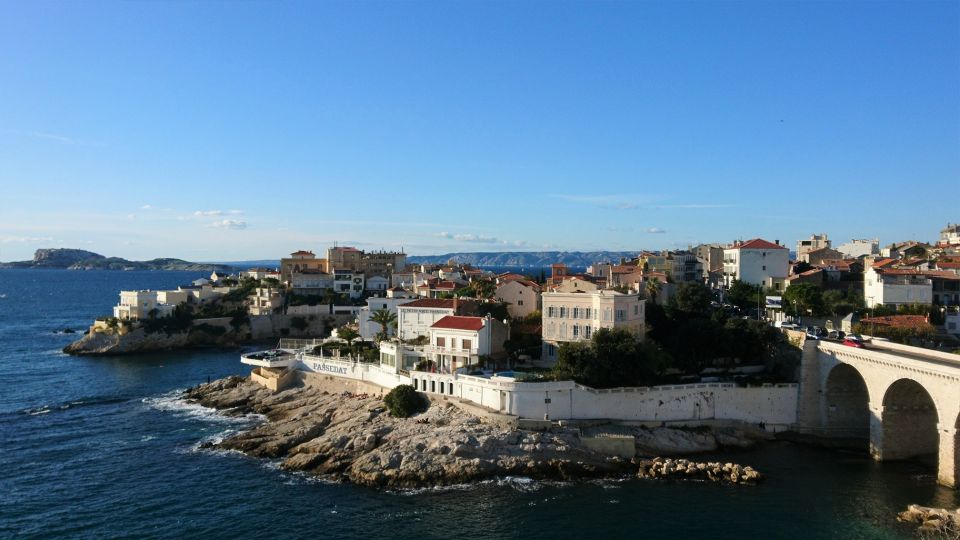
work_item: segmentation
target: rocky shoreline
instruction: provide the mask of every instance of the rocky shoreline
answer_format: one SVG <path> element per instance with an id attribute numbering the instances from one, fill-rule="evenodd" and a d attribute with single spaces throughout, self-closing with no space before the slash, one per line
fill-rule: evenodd
<path id="1" fill-rule="evenodd" d="M 587 447 L 581 428 L 555 425 L 544 431 L 522 430 L 507 420 L 451 400 L 434 400 L 427 411 L 409 419 L 393 418 L 386 412 L 380 396 L 343 391 L 342 384 L 306 383 L 301 379 L 298 385 L 276 394 L 242 377 L 229 377 L 185 391 L 186 400 L 232 415 L 261 414 L 268 420 L 244 432 L 205 447 L 239 451 L 253 457 L 280 459 L 282 468 L 377 488 L 418 488 L 460 484 L 497 477 L 512 476 L 564 480 L 635 475 L 645 462 L 638 459 L 604 454 Z M 719 437 L 737 448 L 756 443 L 752 438 L 736 436 L 736 430 L 715 436 L 708 431 L 661 428 L 625 428 L 643 436 L 635 438 L 639 455 L 651 455 L 716 451 Z M 747 469 L 737 465 L 739 474 Z"/>
<path id="2" fill-rule="evenodd" d="M 960 508 L 952 510 L 925 507 L 917 505 L 909 505 L 907 509 L 898 515 L 897 520 L 918 525 L 918 535 L 922 538 L 955 539 L 960 538 Z"/>

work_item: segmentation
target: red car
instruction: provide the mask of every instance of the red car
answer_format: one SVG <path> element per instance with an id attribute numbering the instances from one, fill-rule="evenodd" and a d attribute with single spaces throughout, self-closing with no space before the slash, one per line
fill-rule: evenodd
<path id="1" fill-rule="evenodd" d="M 866 348 L 862 341 L 858 339 L 845 338 L 842 342 L 842 345 L 858 348 Z"/>

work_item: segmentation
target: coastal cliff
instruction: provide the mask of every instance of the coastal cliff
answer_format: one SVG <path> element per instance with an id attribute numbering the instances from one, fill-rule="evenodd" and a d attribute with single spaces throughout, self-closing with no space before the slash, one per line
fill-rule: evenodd
<path id="1" fill-rule="evenodd" d="M 230 377 L 187 390 L 185 399 L 230 415 L 263 414 L 268 421 L 217 443 L 207 443 L 207 447 L 239 451 L 254 457 L 282 459 L 282 468 L 372 487 L 413 488 L 449 485 L 513 475 L 540 478 L 571 479 L 635 474 L 639 463 L 633 458 L 605 454 L 591 449 L 579 428 L 551 426 L 543 431 L 522 430 L 500 416 L 451 400 L 433 400 L 427 412 L 408 419 L 390 417 L 378 395 L 344 391 L 342 381 L 318 379 L 306 381 L 301 373 L 296 386 L 275 394 L 243 377 Z M 653 429 L 631 428 L 646 433 L 639 451 L 653 455 L 675 452 L 691 453 L 717 450 L 717 440 L 707 432 L 662 428 Z"/>

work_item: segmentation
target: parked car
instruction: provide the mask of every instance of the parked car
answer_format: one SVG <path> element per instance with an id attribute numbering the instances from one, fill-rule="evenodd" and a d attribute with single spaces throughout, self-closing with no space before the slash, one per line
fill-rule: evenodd
<path id="1" fill-rule="evenodd" d="M 837 330 L 832 330 L 827 334 L 827 339 L 834 340 L 843 340 L 845 337 L 845 332 Z"/>

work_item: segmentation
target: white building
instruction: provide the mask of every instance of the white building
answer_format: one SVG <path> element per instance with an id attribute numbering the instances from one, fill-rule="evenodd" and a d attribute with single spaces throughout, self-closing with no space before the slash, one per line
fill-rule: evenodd
<path id="1" fill-rule="evenodd" d="M 326 291 L 334 288 L 334 275 L 328 273 L 312 269 L 305 269 L 291 274 L 290 279 L 291 286 L 294 292 L 298 294 L 321 294 Z"/>
<path id="2" fill-rule="evenodd" d="M 149 313 L 158 306 L 157 297 L 157 292 L 149 290 L 141 290 L 139 291 L 120 291 L 120 303 L 113 308 L 114 317 L 123 320 L 137 320 L 147 318 Z"/>
<path id="3" fill-rule="evenodd" d="M 744 242 L 739 241 L 724 250 L 724 284 L 729 287 L 735 279 L 754 285 L 761 285 L 768 289 L 782 292 L 789 269 L 789 251 L 782 245 L 757 238 Z"/>
<path id="4" fill-rule="evenodd" d="M 430 362 L 429 367 L 422 368 L 433 372 L 449 374 L 478 365 L 483 357 L 494 357 L 504 352 L 503 344 L 509 337 L 509 330 L 506 324 L 490 317 L 457 316 L 449 315 L 441 318 L 430 326 L 427 336 L 428 344 L 420 346 L 412 346 L 395 340 L 380 342 L 380 367 L 396 370 L 414 370 L 419 362 Z"/>
<path id="5" fill-rule="evenodd" d="M 880 252 L 879 239 L 852 239 L 851 241 L 837 246 L 836 250 L 840 252 L 847 258 L 856 258 L 875 255 L 879 255 Z"/>
<path id="6" fill-rule="evenodd" d="M 457 299 L 421 299 L 397 305 L 398 318 L 398 337 L 403 340 L 410 340 L 415 339 L 419 336 L 429 336 L 431 326 L 445 316 L 457 315 L 461 302 Z"/>
<path id="7" fill-rule="evenodd" d="M 642 340 L 645 332 L 645 301 L 637 294 L 625 294 L 610 290 L 601 290 L 590 293 L 581 292 L 573 293 L 548 292 L 542 295 L 542 326 L 543 350 L 541 361 L 548 364 L 556 363 L 558 345 L 563 342 L 588 341 L 596 330 L 603 328 L 613 328 L 626 330 Z"/>
<path id="8" fill-rule="evenodd" d="M 363 272 L 346 269 L 334 269 L 333 276 L 333 290 L 338 293 L 348 295 L 352 298 L 358 298 L 362 296 L 365 286 L 365 276 Z"/>
<path id="9" fill-rule="evenodd" d="M 864 272 L 864 296 L 865 304 L 870 308 L 878 305 L 931 304 L 933 299 L 933 288 L 931 279 L 925 276 L 922 271 L 910 269 L 892 268 L 876 268 L 872 266 L 867 266 Z"/>
<path id="10" fill-rule="evenodd" d="M 271 287 L 257 287 L 253 295 L 249 297 L 250 303 L 248 307 L 248 313 L 255 316 L 272 314 L 283 306 L 283 296 L 279 290 Z"/>
<path id="11" fill-rule="evenodd" d="M 358 318 L 359 332 L 364 340 L 373 340 L 377 334 L 381 331 L 381 326 L 377 323 L 373 322 L 369 320 L 372 313 L 381 309 L 385 309 L 399 317 L 397 307 L 414 300 L 402 297 L 389 297 L 385 298 L 377 297 L 367 299 L 367 305 L 362 307 L 358 313 Z M 387 329 L 388 338 L 396 335 L 396 329 L 389 327 Z"/>
<path id="12" fill-rule="evenodd" d="M 512 318 L 523 318 L 537 311 L 540 307 L 540 294 L 541 290 L 539 285 L 533 282 L 526 280 L 508 280 L 500 283 L 496 288 L 495 297 L 499 301 L 507 303 L 507 311 Z"/>
<path id="13" fill-rule="evenodd" d="M 369 292 L 385 292 L 389 286 L 389 281 L 386 277 L 375 275 L 368 277 L 365 281 L 365 290 Z"/>

